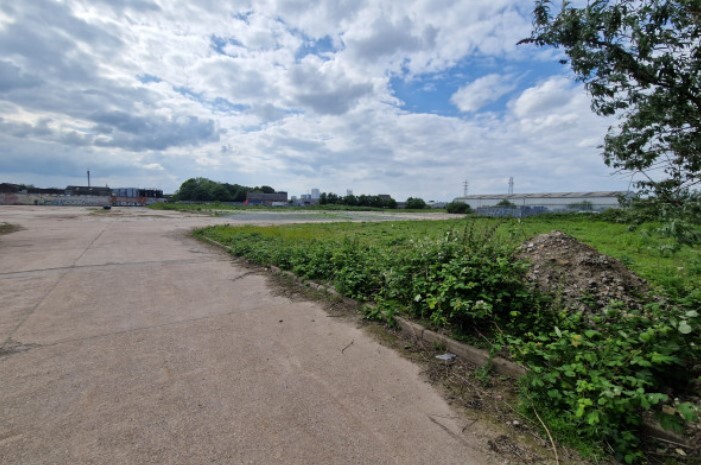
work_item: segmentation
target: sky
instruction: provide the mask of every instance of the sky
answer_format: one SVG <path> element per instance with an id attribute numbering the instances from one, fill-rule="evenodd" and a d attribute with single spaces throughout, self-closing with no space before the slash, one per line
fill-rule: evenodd
<path id="1" fill-rule="evenodd" d="M 614 174 L 603 162 L 600 146 L 612 120 L 593 115 L 587 94 L 560 60 L 559 51 L 516 43 L 530 34 L 532 2 L 525 0 L 257 0 L 253 1 L 87 0 L 36 0 L 0 2 L 0 182 L 28 183 L 47 188 L 86 183 L 87 169 L 95 186 L 160 188 L 171 194 L 188 178 L 198 177 L 253 186 L 266 184 L 295 196 L 315 189 L 342 194 L 389 194 L 401 201 L 410 196 L 439 201 L 461 196 L 467 179 L 470 194 L 507 193 L 509 177 L 514 177 L 514 192 L 554 192 L 628 189 L 629 178 Z"/>

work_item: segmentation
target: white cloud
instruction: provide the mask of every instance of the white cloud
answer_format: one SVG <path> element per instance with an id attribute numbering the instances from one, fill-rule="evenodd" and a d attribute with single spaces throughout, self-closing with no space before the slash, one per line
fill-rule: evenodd
<path id="1" fill-rule="evenodd" d="M 466 113 L 475 112 L 479 110 L 487 104 L 495 101 L 512 91 L 516 86 L 513 76 L 504 76 L 497 74 L 490 74 L 479 78 L 472 82 L 462 87 L 455 92 L 451 98 L 451 102 L 457 106 L 461 111 Z"/>
<path id="2" fill-rule="evenodd" d="M 513 110 L 515 114 L 521 117 L 530 117 L 550 114 L 555 110 L 561 109 L 565 107 L 571 108 L 581 104 L 586 97 L 581 92 L 579 87 L 566 78 L 560 76 L 556 76 L 548 79 L 536 86 L 525 90 L 513 103 Z"/>
<path id="3" fill-rule="evenodd" d="M 446 200 L 460 193 L 462 179 L 469 177 L 473 191 L 498 189 L 510 175 L 518 176 L 516 185 L 551 190 L 574 188 L 563 173 L 577 177 L 581 189 L 611 186 L 595 148 L 605 131 L 606 121 L 591 115 L 585 93 L 565 78 L 544 76 L 541 83 L 517 91 L 528 71 L 479 66 L 483 63 L 530 63 L 532 67 L 553 55 L 514 44 L 530 32 L 530 20 L 518 0 L 330 0 L 315 2 L 300 0 L 233 1 L 68 0 L 62 3 L 36 0 L 29 2 L 4 2 L 0 11 L 0 181 L 34 182 L 32 175 L 53 185 L 74 183 L 88 165 L 112 184 L 157 186 L 171 192 L 190 176 L 201 176 L 245 184 L 267 184 L 299 194 L 314 186 L 327 190 L 393 194 L 399 198 L 414 195 Z M 440 78 L 459 65 L 482 77 L 461 87 L 449 100 L 465 114 L 461 118 L 404 111 L 390 84 L 392 79 L 410 80 L 427 73 Z M 517 94 L 505 108 L 486 114 L 482 111 L 487 104 L 498 101 L 513 91 Z M 426 95 L 441 95 L 441 78 L 424 84 Z"/>

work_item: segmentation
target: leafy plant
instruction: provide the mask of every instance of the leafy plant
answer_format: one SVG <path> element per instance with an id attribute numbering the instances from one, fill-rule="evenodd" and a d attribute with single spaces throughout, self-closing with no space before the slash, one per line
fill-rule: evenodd
<path id="1" fill-rule="evenodd" d="M 655 249 L 676 243 L 661 232 L 661 223 L 642 224 L 633 232 L 625 225 L 598 221 L 595 217 L 563 216 L 528 219 L 521 221 L 472 218 L 442 222 L 353 223 L 292 225 L 281 227 L 211 227 L 195 233 L 225 243 L 233 253 L 264 264 L 274 264 L 304 277 L 333 283 L 342 294 L 373 304 L 365 306 L 364 317 L 392 322 L 396 313 L 403 313 L 469 337 L 476 328 L 498 346 L 502 344 L 531 371 L 521 387 L 524 405 L 536 402 L 550 428 L 562 438 L 574 437 L 589 444 L 609 445 L 624 462 L 640 461 L 640 431 L 643 412 L 653 412 L 665 426 L 678 429 L 698 416 L 695 405 L 675 401 L 672 394 L 698 389 L 694 367 L 701 366 L 701 322 L 697 311 L 701 306 L 701 255 L 696 247 L 683 246 L 668 258 Z M 664 300 L 654 299 L 643 309 L 629 309 L 613 302 L 602 311 L 592 299 L 588 315 L 563 311 L 558 295 L 540 295 L 523 280 L 528 265 L 515 258 L 516 246 L 534 233 L 561 229 L 621 258 L 647 278 Z"/>
<path id="2" fill-rule="evenodd" d="M 457 201 L 452 201 L 446 205 L 446 209 L 448 213 L 453 214 L 466 214 L 471 212 L 471 208 L 469 204 L 463 202 Z"/>
<path id="3" fill-rule="evenodd" d="M 522 336 L 514 335 L 508 337 L 509 346 L 515 356 L 529 367 L 529 374 L 523 382 L 525 398 L 537 401 L 540 406 L 559 418 L 558 427 L 568 435 L 575 435 L 590 442 L 607 442 L 616 452 L 619 459 L 631 464 L 643 458 L 639 448 L 643 412 L 656 409 L 664 424 L 676 428 L 693 419 L 691 406 L 684 404 L 681 409 L 669 412 L 670 398 L 667 392 L 670 383 L 682 390 L 689 381 L 678 376 L 680 369 L 701 358 L 701 354 L 695 344 L 701 333 L 701 324 L 695 311 L 684 312 L 678 308 L 651 304 L 642 310 L 632 310 L 613 304 L 601 316 L 595 317 L 593 327 L 583 315 L 560 313 L 557 324 L 548 332 L 529 332 Z"/>

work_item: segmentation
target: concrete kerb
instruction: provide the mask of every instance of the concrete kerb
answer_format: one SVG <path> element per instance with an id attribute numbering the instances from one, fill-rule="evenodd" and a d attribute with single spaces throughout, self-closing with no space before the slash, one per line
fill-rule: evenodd
<path id="1" fill-rule="evenodd" d="M 433 344 L 445 346 L 446 350 L 478 366 L 484 366 L 490 362 L 490 357 L 487 351 L 456 341 L 448 337 L 427 329 L 421 325 L 401 317 L 393 317 L 401 331 L 409 338 Z M 692 446 L 686 438 L 674 432 L 663 429 L 659 424 L 646 418 L 643 422 L 643 426 L 648 436 L 674 442 L 697 451 L 698 447 Z M 499 374 L 514 379 L 518 379 L 527 374 L 527 369 L 515 363 L 500 357 L 491 357 L 491 364 L 494 371 Z M 273 272 L 287 276 L 296 282 L 307 285 L 313 288 L 341 298 L 347 299 L 331 287 L 301 278 L 290 271 L 283 270 L 276 266 L 272 265 L 268 268 Z M 226 250 L 230 250 L 230 248 L 214 240 L 204 237 L 203 240 Z"/>
<path id="2" fill-rule="evenodd" d="M 284 270 L 274 265 L 270 265 L 269 268 L 271 272 L 284 275 L 296 282 L 307 285 L 313 289 L 327 293 L 335 297 L 345 298 L 333 288 L 312 281 L 306 280 L 289 271 Z M 201 237 L 201 239 L 209 243 L 225 250 L 230 251 L 230 247 L 212 239 L 205 237 Z"/>
<path id="3" fill-rule="evenodd" d="M 430 344 L 443 344 L 448 351 L 478 366 L 483 366 L 490 363 L 490 357 L 488 352 L 457 341 L 429 330 L 418 324 L 401 317 L 394 317 L 401 330 L 410 338 L 424 341 Z M 526 369 L 512 362 L 499 357 L 491 357 L 491 365 L 498 374 L 517 379 L 526 374 Z M 283 270 L 276 266 L 272 265 L 268 267 L 272 272 L 284 275 L 296 282 L 305 284 L 312 288 L 343 299 L 340 293 L 330 286 L 303 279 L 291 272 Z M 212 239 L 204 237 L 202 239 L 211 244 L 229 251 L 231 249 L 225 245 Z"/>
<path id="4" fill-rule="evenodd" d="M 443 345 L 448 352 L 452 353 L 465 360 L 478 366 L 485 366 L 490 364 L 496 373 L 515 379 L 522 377 L 528 372 L 525 368 L 515 363 L 500 357 L 491 357 L 487 351 L 457 341 L 446 336 L 424 328 L 420 325 L 406 320 L 400 317 L 394 317 L 400 327 L 411 337 L 436 345 Z"/>

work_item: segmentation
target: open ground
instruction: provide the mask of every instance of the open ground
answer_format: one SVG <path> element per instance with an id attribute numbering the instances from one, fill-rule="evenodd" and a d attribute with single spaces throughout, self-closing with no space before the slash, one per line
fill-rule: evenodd
<path id="1" fill-rule="evenodd" d="M 0 237 L 0 339 L 3 343 L 0 364 L 0 462 L 7 464 L 247 463 L 326 464 L 477 464 L 504 463 L 504 458 L 491 454 L 487 445 L 488 430 L 464 429 L 464 419 L 420 376 L 419 367 L 379 343 L 353 323 L 341 318 L 329 318 L 320 304 L 276 294 L 262 271 L 237 266 L 228 256 L 189 237 L 191 228 L 212 224 L 251 221 L 268 224 L 278 221 L 274 217 L 216 218 L 173 212 L 119 209 L 107 212 L 67 207 L 0 207 L 0 221 L 19 226 L 20 230 Z M 339 220 L 306 216 L 300 220 Z"/>

